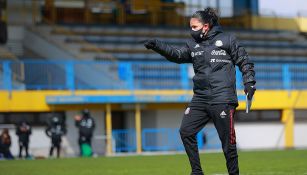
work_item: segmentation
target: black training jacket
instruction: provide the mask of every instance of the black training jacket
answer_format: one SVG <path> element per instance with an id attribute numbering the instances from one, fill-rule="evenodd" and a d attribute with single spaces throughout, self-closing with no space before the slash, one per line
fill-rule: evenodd
<path id="1" fill-rule="evenodd" d="M 27 123 L 19 123 L 16 127 L 16 134 L 19 138 L 19 141 L 24 143 L 28 143 L 29 142 L 29 138 L 32 133 L 32 131 L 31 126 Z"/>
<path id="2" fill-rule="evenodd" d="M 91 117 L 84 117 L 84 115 L 80 121 L 76 121 L 75 125 L 79 128 L 79 134 L 80 138 L 81 136 L 88 137 L 92 137 L 95 127 L 95 122 L 93 118 Z"/>
<path id="3" fill-rule="evenodd" d="M 67 131 L 65 126 L 62 124 L 53 124 L 49 125 L 45 131 L 47 136 L 52 138 L 54 140 L 61 141 L 61 137 L 66 134 Z"/>
<path id="4" fill-rule="evenodd" d="M 193 86 L 194 94 L 192 101 L 199 102 L 203 102 L 211 104 L 228 103 L 238 104 L 236 89 L 236 80 L 235 65 L 237 65 L 242 73 L 243 77 L 243 83 L 256 83 L 255 78 L 254 64 L 250 61 L 247 53 L 243 47 L 239 45 L 239 44 L 234 36 L 223 32 L 220 26 L 214 26 L 202 41 L 198 43 L 193 40 L 188 40 L 184 47 L 174 47 L 158 40 L 156 40 L 156 46 L 152 49 L 165 57 L 169 61 L 177 63 L 192 63 L 194 69 L 195 75 L 193 78 L 194 88 Z"/>

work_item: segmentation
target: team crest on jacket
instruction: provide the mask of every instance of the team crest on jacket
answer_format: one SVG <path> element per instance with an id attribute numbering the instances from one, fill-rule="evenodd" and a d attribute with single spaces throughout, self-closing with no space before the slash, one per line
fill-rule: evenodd
<path id="1" fill-rule="evenodd" d="M 218 48 L 219 47 L 223 46 L 223 42 L 220 40 L 216 40 L 215 44 Z"/>
<path id="2" fill-rule="evenodd" d="M 190 107 L 188 107 L 185 111 L 185 115 L 188 115 L 190 112 Z"/>

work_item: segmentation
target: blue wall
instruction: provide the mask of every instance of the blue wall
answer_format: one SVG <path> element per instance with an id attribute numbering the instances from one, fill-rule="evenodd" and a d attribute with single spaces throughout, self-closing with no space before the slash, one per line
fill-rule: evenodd
<path id="1" fill-rule="evenodd" d="M 0 74 L 0 89 L 11 91 L 20 88 L 12 86 L 13 82 L 18 80 L 14 80 L 14 71 L 24 71 L 25 80 L 22 82 L 26 89 L 37 90 L 51 89 L 54 90 L 67 90 L 86 89 L 93 90 L 97 89 L 130 90 L 144 90 L 183 89 L 188 90 L 192 89 L 193 84 L 191 79 L 193 75 L 189 75 L 189 64 L 183 64 L 180 65 L 167 62 L 108 62 L 86 61 L 30 61 L 20 62 L 2 61 L 0 64 L 1 69 Z M 282 89 L 286 90 L 295 89 L 307 89 L 307 63 L 298 64 L 266 63 L 256 63 L 255 66 L 257 85 L 257 89 Z M 82 73 L 82 67 L 87 67 L 101 70 L 99 76 L 106 81 L 96 83 L 97 76 L 88 75 L 88 81 L 90 85 L 84 82 L 78 81 L 78 75 Z M 242 90 L 242 77 L 240 72 L 237 68 L 237 88 Z M 20 64 L 23 64 L 24 70 L 18 70 L 12 68 L 21 67 Z M 65 70 L 58 69 L 60 63 Z"/>

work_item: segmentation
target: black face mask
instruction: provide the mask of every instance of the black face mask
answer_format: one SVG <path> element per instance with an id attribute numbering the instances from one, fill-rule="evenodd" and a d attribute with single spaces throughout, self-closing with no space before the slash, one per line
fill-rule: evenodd
<path id="1" fill-rule="evenodd" d="M 202 31 L 203 28 L 200 29 L 196 31 L 195 31 L 191 29 L 190 34 L 191 32 L 191 35 L 194 39 L 196 42 L 201 42 L 203 38 L 204 34 Z"/>

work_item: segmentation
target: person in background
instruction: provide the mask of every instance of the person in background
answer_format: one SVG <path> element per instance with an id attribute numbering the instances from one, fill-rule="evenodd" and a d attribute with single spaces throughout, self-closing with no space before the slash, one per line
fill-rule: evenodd
<path id="1" fill-rule="evenodd" d="M 9 134 L 9 131 L 6 127 L 2 132 L 0 136 L 0 154 L 2 154 L 2 156 L 6 159 L 14 159 L 14 157 L 11 153 L 10 149 L 11 145 L 11 138 Z"/>
<path id="2" fill-rule="evenodd" d="M 29 138 L 32 132 L 31 127 L 28 122 L 27 122 L 24 120 L 17 124 L 16 129 L 16 135 L 18 136 L 19 140 L 19 158 L 22 158 L 22 154 L 23 148 L 25 151 L 25 158 L 29 158 L 28 147 L 29 149 Z"/>
<path id="3" fill-rule="evenodd" d="M 57 151 L 57 158 L 61 157 L 60 156 L 61 148 L 62 136 L 66 134 L 66 128 L 62 121 L 56 116 L 54 116 L 53 118 L 52 116 L 51 122 L 48 126 L 46 130 L 46 135 L 51 138 L 51 146 L 50 148 L 49 157 L 52 157 L 53 155 L 53 151 L 56 147 Z"/>
<path id="4" fill-rule="evenodd" d="M 93 118 L 92 118 L 88 109 L 84 109 L 82 112 L 82 116 L 79 115 L 75 116 L 75 124 L 76 126 L 79 130 L 79 135 L 78 142 L 80 150 L 80 156 L 84 156 L 84 152 L 82 148 L 85 146 L 89 147 L 90 151 L 91 149 L 91 146 L 92 138 L 95 127 L 95 122 Z M 92 151 L 89 152 L 91 152 L 92 155 Z"/>

